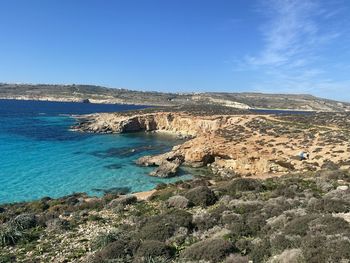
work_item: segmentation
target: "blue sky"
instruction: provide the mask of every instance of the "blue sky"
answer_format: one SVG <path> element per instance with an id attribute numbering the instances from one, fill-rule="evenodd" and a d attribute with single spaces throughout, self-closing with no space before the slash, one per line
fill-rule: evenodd
<path id="1" fill-rule="evenodd" d="M 344 0 L 122 0 L 0 0 L 0 82 L 33 83 L 92 84 L 141 90 L 155 90 L 169 92 L 188 92 L 213 91 L 240 92 L 245 91 L 279 93 L 306 93 L 350 102 L 350 0 Z"/>

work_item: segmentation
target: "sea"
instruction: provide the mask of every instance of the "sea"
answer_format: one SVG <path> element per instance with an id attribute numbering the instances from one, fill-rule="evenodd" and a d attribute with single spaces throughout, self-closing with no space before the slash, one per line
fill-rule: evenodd
<path id="1" fill-rule="evenodd" d="M 0 204 L 35 200 L 45 197 L 56 198 L 83 191 L 91 196 L 100 196 L 109 192 L 121 192 L 128 193 L 151 190 L 161 183 L 168 183 L 192 178 L 190 174 L 183 172 L 177 177 L 166 179 L 148 176 L 152 167 L 140 167 L 135 164 L 135 160 L 144 155 L 155 154 L 168 151 L 175 145 L 182 143 L 175 136 L 141 132 L 126 134 L 98 134 L 84 133 L 71 131 L 70 127 L 77 122 L 72 115 L 106 112 L 116 112 L 143 108 L 147 106 L 59 102 L 7 100 L 0 100 Z"/>

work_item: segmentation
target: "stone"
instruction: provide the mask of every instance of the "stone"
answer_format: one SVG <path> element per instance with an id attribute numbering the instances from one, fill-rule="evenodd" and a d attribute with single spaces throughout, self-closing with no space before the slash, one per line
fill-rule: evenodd
<path id="1" fill-rule="evenodd" d="M 302 251 L 301 249 L 288 249 L 284 251 L 281 254 L 274 256 L 267 261 L 269 263 L 285 263 L 296 262 L 294 263 L 301 262 L 305 262 Z"/>
<path id="2" fill-rule="evenodd" d="M 53 218 L 55 219 L 48 220 L 46 223 L 46 225 L 48 229 L 53 231 L 62 230 L 68 230 L 70 226 L 69 221 L 63 219 L 57 218 Z"/>
<path id="3" fill-rule="evenodd" d="M 177 195 L 178 196 L 173 196 L 169 198 L 167 202 L 169 207 L 173 207 L 181 209 L 187 208 L 189 205 L 189 200 L 185 197 Z"/>
<path id="4" fill-rule="evenodd" d="M 150 173 L 151 176 L 159 177 L 164 178 L 172 177 L 176 175 L 177 174 L 180 163 L 178 162 L 163 161 L 155 170 Z"/>
<path id="5" fill-rule="evenodd" d="M 108 207 L 112 208 L 117 207 L 121 207 L 119 206 L 125 207 L 127 205 L 132 204 L 136 202 L 137 202 L 137 198 L 135 196 L 131 195 L 124 195 L 126 196 L 121 196 L 117 198 L 110 201 L 108 205 Z"/>
<path id="6" fill-rule="evenodd" d="M 344 191 L 348 190 L 349 187 L 346 185 L 340 185 L 342 186 L 338 186 L 336 190 Z"/>

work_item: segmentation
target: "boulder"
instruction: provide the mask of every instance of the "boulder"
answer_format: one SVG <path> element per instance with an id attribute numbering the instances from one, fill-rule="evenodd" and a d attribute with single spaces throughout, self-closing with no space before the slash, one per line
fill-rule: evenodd
<path id="1" fill-rule="evenodd" d="M 178 196 L 173 196 L 169 198 L 167 202 L 168 204 L 168 206 L 177 208 L 182 209 L 187 208 L 189 205 L 189 200 L 185 197 L 177 195 Z"/>
<path id="2" fill-rule="evenodd" d="M 302 251 L 301 249 L 287 249 L 280 254 L 272 257 L 268 260 L 268 263 L 280 263 L 299 262 L 305 262 Z"/>
<path id="3" fill-rule="evenodd" d="M 173 162 L 167 161 L 163 161 L 155 170 L 150 173 L 151 176 L 166 178 L 171 177 L 176 175 L 179 167 L 180 166 L 180 162 L 175 161 Z"/>
<path id="4" fill-rule="evenodd" d="M 336 190 L 345 191 L 347 191 L 349 187 L 346 185 L 340 185 L 342 186 L 338 186 Z"/>
<path id="5" fill-rule="evenodd" d="M 108 207 L 112 208 L 117 207 L 125 207 L 127 205 L 135 203 L 137 200 L 137 198 L 135 196 L 131 195 L 124 195 L 126 196 L 121 196 L 117 198 L 112 200 L 108 203 Z"/>

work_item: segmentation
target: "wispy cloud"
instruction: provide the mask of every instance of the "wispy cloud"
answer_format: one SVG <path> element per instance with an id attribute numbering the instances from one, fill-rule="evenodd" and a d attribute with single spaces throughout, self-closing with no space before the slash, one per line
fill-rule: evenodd
<path id="1" fill-rule="evenodd" d="M 252 65 L 263 66 L 275 66 L 290 65 L 299 66 L 305 64 L 305 60 L 302 54 L 311 51 L 312 46 L 319 42 L 318 35 L 319 30 L 314 20 L 312 19 L 318 11 L 319 7 L 315 2 L 300 0 L 269 0 L 271 1 L 264 2 L 262 11 L 264 16 L 268 19 L 268 22 L 261 27 L 264 44 L 263 50 L 256 56 L 251 56 L 247 57 L 247 62 Z"/>
<path id="2" fill-rule="evenodd" d="M 317 95 L 326 96 L 330 89 L 338 88 L 344 90 L 347 86 L 350 90 L 350 77 L 348 82 L 333 80 L 326 74 L 329 70 L 328 57 L 324 54 L 331 44 L 340 39 L 347 30 L 345 25 L 341 27 L 337 25 L 339 12 L 342 12 L 338 5 L 329 6 L 324 6 L 325 1 L 309 0 L 263 0 L 259 6 L 258 11 L 264 19 L 261 28 L 261 37 L 262 47 L 254 54 L 245 55 L 243 62 L 244 70 L 250 70 L 258 72 L 261 77 L 252 84 L 252 88 L 258 91 L 271 92 L 306 93 L 312 93 Z"/>

